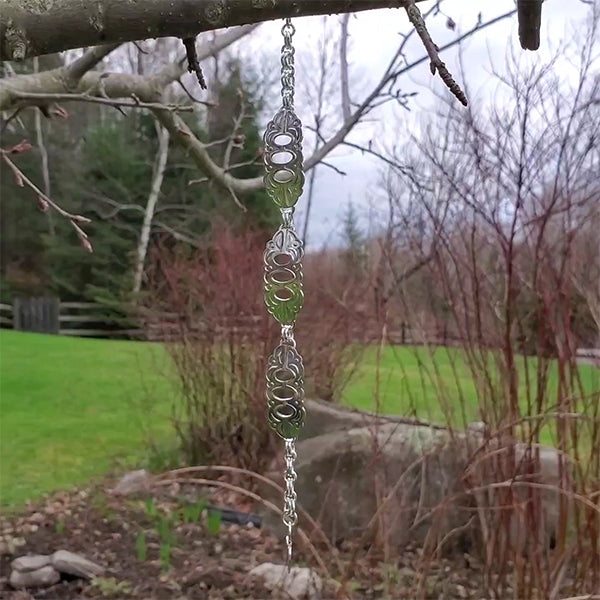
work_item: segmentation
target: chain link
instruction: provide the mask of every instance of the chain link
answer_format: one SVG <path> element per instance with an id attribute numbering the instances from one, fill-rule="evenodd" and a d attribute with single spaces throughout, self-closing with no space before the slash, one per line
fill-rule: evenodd
<path id="1" fill-rule="evenodd" d="M 295 491 L 295 482 L 297 478 L 297 474 L 294 467 L 295 460 L 297 456 L 294 439 L 285 439 L 285 469 L 284 473 L 285 477 L 284 503 L 283 514 L 283 522 L 287 529 L 287 533 L 285 538 L 287 551 L 287 562 L 289 566 L 292 559 L 293 545 L 293 531 L 298 519 L 296 511 L 296 505 L 297 495 Z"/>
<path id="2" fill-rule="evenodd" d="M 288 343 L 294 347 L 296 346 L 294 335 L 294 325 L 283 325 L 281 329 L 281 341 L 284 343 Z"/>
<path id="3" fill-rule="evenodd" d="M 292 108 L 294 104 L 294 87 L 295 83 L 294 70 L 294 58 L 295 50 L 292 44 L 292 37 L 295 32 L 295 28 L 290 18 L 287 18 L 281 30 L 284 40 L 284 44 L 281 53 L 281 61 L 282 69 L 281 80 L 282 88 L 281 92 L 283 101 L 284 108 Z"/>

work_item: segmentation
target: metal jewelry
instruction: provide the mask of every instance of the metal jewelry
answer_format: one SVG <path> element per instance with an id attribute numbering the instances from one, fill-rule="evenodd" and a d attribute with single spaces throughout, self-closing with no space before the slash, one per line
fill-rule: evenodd
<path id="1" fill-rule="evenodd" d="M 304 422 L 304 372 L 302 358 L 297 349 L 294 337 L 294 323 L 303 303 L 302 272 L 303 244 L 294 227 L 293 218 L 295 206 L 302 192 L 304 181 L 302 165 L 302 124 L 294 112 L 294 49 L 291 39 L 296 30 L 288 17 L 282 29 L 284 41 L 281 53 L 282 106 L 267 126 L 264 138 L 265 185 L 267 193 L 280 210 L 282 222 L 272 239 L 267 243 L 264 255 L 264 291 L 267 310 L 281 325 L 281 340 L 268 360 L 266 375 L 266 393 L 269 424 L 285 442 L 285 483 L 283 513 L 283 522 L 287 531 L 286 536 L 287 562 L 292 560 L 293 530 L 297 522 L 295 482 L 297 477 L 294 467 L 296 456 L 295 441 Z"/>

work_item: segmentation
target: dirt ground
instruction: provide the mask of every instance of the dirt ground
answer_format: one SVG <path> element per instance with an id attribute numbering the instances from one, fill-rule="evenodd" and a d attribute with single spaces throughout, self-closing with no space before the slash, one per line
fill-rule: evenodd
<path id="1" fill-rule="evenodd" d="M 205 513 L 199 518 L 179 518 L 181 504 L 181 489 L 168 490 L 153 500 L 141 498 L 116 498 L 109 493 L 112 481 L 93 488 L 55 495 L 17 514 L 0 516 L 0 532 L 5 554 L 0 557 L 0 597 L 12 600 L 94 598 L 167 599 L 180 600 L 229 598 L 260 599 L 289 597 L 266 588 L 262 581 L 249 575 L 250 569 L 266 561 L 281 564 L 283 553 L 281 541 L 269 532 L 258 528 L 207 522 Z M 322 598 L 412 598 L 418 577 L 415 571 L 419 559 L 418 552 L 407 551 L 402 556 L 389 557 L 386 563 L 379 557 L 362 553 L 351 571 L 346 596 L 338 595 L 339 584 L 325 580 Z M 81 554 L 107 568 L 105 576 L 91 583 L 78 579 L 64 580 L 50 588 L 16 592 L 9 587 L 10 563 L 15 557 L 30 553 L 49 554 L 59 549 L 64 549 Z M 465 555 L 433 564 L 425 584 L 428 598 L 481 598 L 482 571 L 471 557 Z M 342 548 L 339 557 L 342 564 L 349 565 L 351 552 Z M 298 554 L 297 565 L 315 566 L 308 557 Z M 210 502 L 223 507 L 228 498 L 212 496 Z M 170 515 L 178 515 L 170 520 L 172 531 L 166 531 L 160 521 L 168 521 Z M 165 561 L 164 539 L 169 539 L 170 557 Z M 6 542 L 13 539 L 14 552 L 7 555 Z M 145 552 L 139 548 L 141 535 L 144 539 Z"/>

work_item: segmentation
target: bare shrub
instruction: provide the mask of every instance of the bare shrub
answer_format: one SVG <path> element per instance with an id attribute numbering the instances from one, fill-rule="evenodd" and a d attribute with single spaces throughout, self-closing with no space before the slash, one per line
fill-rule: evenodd
<path id="1" fill-rule="evenodd" d="M 460 350 L 450 354 L 455 380 L 452 392 L 435 366 L 436 360 L 431 347 L 432 367 L 422 368 L 423 382 L 435 386 L 447 426 L 463 429 L 471 419 L 482 420 L 483 435 L 462 478 L 467 489 L 451 501 L 474 500 L 482 559 L 485 563 L 487 591 L 494 597 L 550 598 L 596 592 L 600 584 L 600 392 L 598 375 L 580 368 L 576 350 L 597 340 L 597 306 L 600 235 L 598 229 L 600 202 L 598 135 L 600 131 L 599 86 L 596 43 L 599 13 L 596 3 L 587 32 L 572 56 L 579 74 L 574 86 L 559 80 L 552 65 L 523 70 L 513 57 L 502 80 L 507 97 L 487 112 L 471 107 L 463 113 L 451 106 L 429 123 L 408 160 L 399 161 L 388 186 L 393 209 L 392 232 L 404 226 L 401 236 L 392 237 L 387 254 L 392 269 L 394 257 L 403 255 L 423 264 L 418 281 L 426 286 L 429 301 L 416 308 L 409 282 L 399 281 L 399 296 L 416 323 L 421 312 L 430 312 L 429 320 L 444 320 L 459 341 Z M 423 555 L 423 570 L 443 545 L 432 518 L 431 541 Z M 461 369 L 470 373 L 476 392 L 476 413 L 462 389 Z M 432 510 L 432 517 L 454 505 L 449 501 Z"/>
<path id="2" fill-rule="evenodd" d="M 213 233 L 203 246 L 192 252 L 178 248 L 156 247 L 152 253 L 147 317 L 147 326 L 153 337 L 165 341 L 165 348 L 172 361 L 178 396 L 174 402 L 172 418 L 186 461 L 192 464 L 207 462 L 233 465 L 261 472 L 271 458 L 277 445 L 267 425 L 264 375 L 267 359 L 278 341 L 279 329 L 264 307 L 262 276 L 262 257 L 267 234 L 233 229 L 221 223 L 213 224 Z M 356 327 L 351 327 L 357 315 L 351 308 L 350 295 L 359 293 L 358 288 L 350 287 L 342 273 L 309 256 L 306 272 L 307 300 L 297 327 L 297 338 L 309 378 L 307 385 L 309 394 L 328 400 L 335 400 L 347 382 L 359 357 L 361 345 L 356 342 Z"/>
<path id="3" fill-rule="evenodd" d="M 298 337 L 303 353 L 307 378 L 307 393 L 325 401 L 339 401 L 342 392 L 354 373 L 364 348 L 365 335 L 364 326 L 368 319 L 368 305 L 365 305 L 365 292 L 368 288 L 368 280 L 356 277 L 348 272 L 335 252 L 320 252 L 307 256 L 305 271 L 305 304 L 298 323 Z"/>
<path id="4" fill-rule="evenodd" d="M 215 226 L 212 238 L 201 248 L 192 253 L 178 249 L 156 248 L 153 253 L 151 275 L 153 327 L 165 342 L 165 347 L 172 360 L 174 377 L 178 385 L 179 396 L 173 405 L 173 422 L 186 459 L 190 463 L 217 462 L 252 469 L 261 469 L 272 454 L 273 440 L 265 423 L 264 378 L 266 360 L 276 342 L 278 332 L 263 308 L 261 277 L 265 235 L 249 232 L 234 231 L 223 226 Z"/>

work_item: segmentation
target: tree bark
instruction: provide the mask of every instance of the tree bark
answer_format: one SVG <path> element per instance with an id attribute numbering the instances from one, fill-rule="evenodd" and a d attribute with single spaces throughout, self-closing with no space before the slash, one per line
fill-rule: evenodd
<path id="1" fill-rule="evenodd" d="M 161 189 L 168 156 L 169 142 L 169 132 L 164 126 L 157 124 L 159 144 L 150 192 L 148 198 L 137 251 L 134 279 L 133 291 L 137 294 L 141 290 L 141 286 L 148 246 L 155 210 Z"/>
<path id="2" fill-rule="evenodd" d="M 29 57 L 89 46 L 140 40 L 150 38 L 174 36 L 183 38 L 193 36 L 204 31 L 289 17 L 354 12 L 382 8 L 401 7 L 407 4 L 404 0 L 164 0 L 18 0 L 0 0 L 0 60 L 21 60 Z"/>

